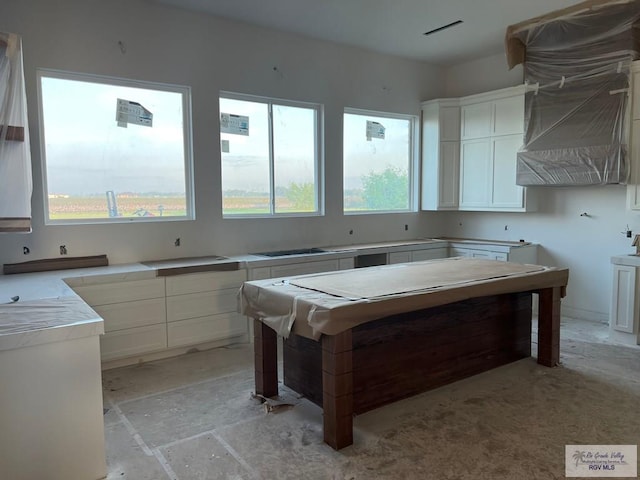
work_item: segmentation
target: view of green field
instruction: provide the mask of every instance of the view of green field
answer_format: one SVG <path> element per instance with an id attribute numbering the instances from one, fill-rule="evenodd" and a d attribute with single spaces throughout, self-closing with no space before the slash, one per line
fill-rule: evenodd
<path id="1" fill-rule="evenodd" d="M 173 196 L 162 197 L 158 196 L 117 196 L 117 209 L 118 217 L 157 216 L 186 216 L 186 206 L 184 198 Z M 84 197 L 78 196 L 56 196 L 49 199 L 49 217 L 53 220 L 76 219 L 93 219 L 110 218 L 106 196 L 99 196 Z"/>

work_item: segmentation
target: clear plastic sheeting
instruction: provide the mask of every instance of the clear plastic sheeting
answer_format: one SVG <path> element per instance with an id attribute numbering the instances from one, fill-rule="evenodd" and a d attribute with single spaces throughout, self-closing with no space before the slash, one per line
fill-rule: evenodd
<path id="1" fill-rule="evenodd" d="M 563 9 L 555 19 L 552 14 L 509 28 L 507 32 L 507 47 L 513 46 L 516 39 L 524 48 L 524 69 L 525 81 L 529 86 L 525 99 L 525 131 L 524 144 L 518 154 L 516 183 L 523 186 L 540 185 L 585 185 L 626 183 L 628 175 L 626 110 L 628 101 L 631 62 L 639 58 L 640 1 L 617 1 L 605 5 L 600 2 L 586 2 L 576 6 L 568 13 Z M 511 66 L 517 61 L 513 51 L 507 51 Z"/>
<path id="2" fill-rule="evenodd" d="M 31 202 L 32 186 L 31 165 L 27 113 L 27 105 L 24 79 L 21 40 L 17 34 L 0 33 L 0 232 L 31 232 Z"/>

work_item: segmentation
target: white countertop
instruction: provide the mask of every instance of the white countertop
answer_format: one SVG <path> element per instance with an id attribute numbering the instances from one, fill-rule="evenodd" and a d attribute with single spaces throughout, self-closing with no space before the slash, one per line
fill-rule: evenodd
<path id="1" fill-rule="evenodd" d="M 612 257 L 611 258 L 611 263 L 613 264 L 631 266 L 640 267 L 640 256 L 633 254 L 624 254 Z"/>

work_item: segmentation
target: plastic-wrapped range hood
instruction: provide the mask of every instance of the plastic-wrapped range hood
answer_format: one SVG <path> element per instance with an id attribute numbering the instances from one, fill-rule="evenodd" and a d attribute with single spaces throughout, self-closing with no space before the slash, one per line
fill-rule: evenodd
<path id="1" fill-rule="evenodd" d="M 506 40 L 507 56 L 510 67 L 524 63 L 525 82 L 530 85 L 525 97 L 525 143 L 518 154 L 517 169 L 517 184 L 525 186 L 538 185 L 584 185 L 626 183 L 628 172 L 625 117 L 626 113 L 631 62 L 639 57 L 640 1 L 589 1 L 508 28 Z"/>

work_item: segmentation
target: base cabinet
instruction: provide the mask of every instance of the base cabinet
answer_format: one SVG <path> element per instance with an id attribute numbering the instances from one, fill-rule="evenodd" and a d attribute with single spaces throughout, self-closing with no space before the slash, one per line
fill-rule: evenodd
<path id="1" fill-rule="evenodd" d="M 638 290 L 640 283 L 638 280 L 639 270 L 640 266 L 626 265 L 613 264 L 612 298 L 611 303 L 609 333 L 611 339 L 617 342 L 634 345 L 639 344 L 639 322 L 640 304 Z"/>
<path id="2" fill-rule="evenodd" d="M 247 276 L 246 270 L 197 273 L 138 280 L 107 283 L 99 283 L 74 287 L 75 292 L 92 307 L 104 320 L 105 334 L 100 337 L 101 361 L 122 364 L 174 355 L 169 350 L 214 342 L 237 341 L 244 336 L 246 342 L 249 331 L 246 318 L 236 313 L 236 294 Z"/>
<path id="3" fill-rule="evenodd" d="M 245 269 L 231 272 L 211 272 L 182 275 L 166 278 L 166 292 L 168 348 L 171 348 L 248 335 L 248 324 L 246 318 L 236 313 L 237 305 L 236 294 L 247 277 Z"/>
<path id="4" fill-rule="evenodd" d="M 474 244 L 450 243 L 449 250 L 449 257 L 461 256 L 473 258 L 480 258 L 505 261 L 526 264 L 537 264 L 537 244 L 521 245 L 514 245 Z"/>
<path id="5" fill-rule="evenodd" d="M 165 283 L 163 278 L 148 279 L 89 285 L 74 287 L 75 292 L 97 312 L 104 320 L 105 333 L 100 339 L 101 361 L 107 361 L 160 350 L 167 349 L 165 297 Z"/>

